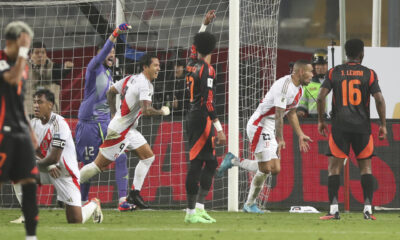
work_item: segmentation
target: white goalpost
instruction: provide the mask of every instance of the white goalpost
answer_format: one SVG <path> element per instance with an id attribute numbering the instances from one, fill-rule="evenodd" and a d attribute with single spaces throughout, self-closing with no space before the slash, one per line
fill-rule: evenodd
<path id="1" fill-rule="evenodd" d="M 3 2 L 0 6 L 0 48 L 4 48 L 4 28 L 10 22 L 16 20 L 24 21 L 31 26 L 35 33 L 34 42 L 43 42 L 46 46 L 48 61 L 59 67 L 60 74 L 41 79 L 38 83 L 28 85 L 30 94 L 38 88 L 46 88 L 51 85 L 58 89 L 57 97 L 60 106 L 54 111 L 66 118 L 74 135 L 76 126 L 79 106 L 83 98 L 86 68 L 89 62 L 96 54 L 98 47 L 103 44 L 116 26 L 123 22 L 128 22 L 133 29 L 116 43 L 117 66 L 111 70 L 115 81 L 126 75 L 138 73 L 138 61 L 145 52 L 155 53 L 160 60 L 161 70 L 158 78 L 154 82 L 153 106 L 157 109 L 164 105 L 168 105 L 172 108 L 176 107 L 168 117 L 148 118 L 144 117 L 139 122 L 138 128 L 153 149 L 155 158 L 142 187 L 141 194 L 151 207 L 176 209 L 186 207 L 185 179 L 189 164 L 189 150 L 186 138 L 185 117 L 189 105 L 185 90 L 185 80 L 184 67 L 189 56 L 194 35 L 198 32 L 207 11 L 215 8 L 217 18 L 206 28 L 217 38 L 217 45 L 212 55 L 211 64 L 216 72 L 216 111 L 228 139 L 228 146 L 216 146 L 217 159 L 220 164 L 226 152 L 230 151 L 241 157 L 252 158 L 246 134 L 246 125 L 247 121 L 275 79 L 278 26 L 279 0 L 81 0 L 56 1 L 42 0 L 21 2 Z M 227 175 L 221 178 L 215 178 L 210 193 L 206 198 L 206 208 L 211 209 L 220 209 L 238 212 L 245 200 L 252 175 L 237 168 L 232 168 Z M 116 208 L 118 201 L 118 193 L 114 165 L 93 179 L 89 197 L 98 197 L 105 207 Z M 38 201 L 41 206 L 53 206 L 57 204 L 53 187 L 42 185 L 38 191 Z M 2 184 L 0 195 L 0 207 L 19 207 L 14 195 L 10 184 Z M 127 166 L 129 175 L 128 186 L 132 184 L 137 157 L 130 153 Z M 31 65 L 36 71 L 43 68 L 31 60 Z M 65 62 L 73 62 L 73 67 L 67 67 Z M 267 198 L 261 197 L 261 202 Z"/>

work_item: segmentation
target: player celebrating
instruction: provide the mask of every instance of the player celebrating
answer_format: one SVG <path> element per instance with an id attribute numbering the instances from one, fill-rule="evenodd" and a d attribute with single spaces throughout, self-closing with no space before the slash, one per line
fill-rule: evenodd
<path id="1" fill-rule="evenodd" d="M 144 209 L 150 207 L 145 203 L 140 195 L 140 191 L 148 171 L 155 157 L 153 152 L 146 140 L 136 128 L 141 115 L 147 116 L 162 115 L 169 115 L 170 111 L 168 107 L 164 106 L 159 110 L 154 109 L 151 105 L 153 90 L 153 86 L 151 82 L 156 79 L 160 70 L 160 66 L 158 58 L 153 55 L 147 54 L 142 57 L 140 62 L 142 70 L 141 74 L 128 76 L 114 84 L 110 89 L 108 93 L 108 99 L 112 100 L 110 104 L 111 113 L 115 113 L 115 94 L 121 94 L 121 105 L 108 126 L 107 136 L 104 142 L 100 147 L 100 150 L 94 162 L 84 166 L 81 170 L 81 182 L 85 182 L 92 177 L 104 170 L 121 154 L 126 150 L 129 151 L 134 150 L 140 160 L 136 168 L 132 188 L 127 198 L 128 202 L 136 205 Z"/>
<path id="2" fill-rule="evenodd" d="M 113 82 L 110 68 L 114 65 L 115 59 L 115 51 L 113 46 L 119 35 L 127 32 L 132 27 L 124 22 L 119 27 L 115 29 L 112 35 L 108 39 L 103 47 L 95 57 L 90 62 L 87 68 L 85 79 L 85 85 L 84 98 L 80 106 L 78 115 L 79 121 L 76 128 L 76 145 L 78 160 L 86 165 L 93 162 L 98 153 L 99 146 L 104 142 L 104 137 L 107 133 L 107 127 L 110 121 L 110 111 L 106 94 Z M 118 209 L 121 211 L 129 210 L 132 206 L 125 201 L 127 193 L 128 176 L 127 163 L 127 158 L 126 154 L 122 154 L 117 158 L 115 166 L 116 182 L 117 182 L 119 197 L 119 204 Z M 82 203 L 87 201 L 90 188 L 90 181 L 81 184 Z"/>
<path id="3" fill-rule="evenodd" d="M 364 44 L 362 40 L 358 39 L 350 39 L 345 44 L 345 49 L 348 62 L 330 69 L 322 86 L 318 98 L 318 132 L 324 136 L 327 136 L 327 125 L 324 120 L 323 116 L 325 108 L 325 100 L 328 93 L 333 89 L 332 110 L 332 131 L 329 137 L 329 149 L 328 186 L 328 192 L 330 204 L 330 210 L 328 215 L 321 217 L 322 220 L 336 219 L 340 219 L 338 204 L 338 192 L 340 185 L 340 172 L 344 164 L 345 159 L 349 158 L 350 144 L 356 156 L 360 170 L 361 178 L 361 184 L 364 195 L 364 219 L 377 219 L 372 215 L 373 179 L 371 168 L 371 159 L 374 150 L 373 139 L 371 134 L 370 113 L 370 94 L 375 98 L 376 108 L 380 118 L 379 139 L 385 139 L 387 134 L 385 117 L 386 111 L 385 102 L 378 83 L 377 75 L 373 70 L 361 65 L 364 55 Z"/>
<path id="4" fill-rule="evenodd" d="M 207 26 L 215 17 L 215 10 L 211 10 L 206 15 L 202 25 L 198 34 L 195 35 L 192 49 L 191 58 L 187 65 L 187 87 L 190 92 L 190 108 L 187 120 L 187 134 L 190 147 L 190 166 L 186 180 L 186 187 L 188 206 L 185 218 L 185 222 L 190 223 L 211 223 L 217 221 L 209 216 L 204 209 L 204 200 L 208 193 L 212 183 L 212 179 L 218 164 L 215 154 L 214 143 L 214 138 L 211 124 L 212 122 L 217 132 L 216 144 L 225 144 L 226 138 L 221 125 L 216 115 L 214 99 L 215 91 L 215 69 L 210 65 L 211 57 L 211 53 L 215 47 L 216 43 L 216 39 L 211 33 L 205 32 Z M 198 187 L 200 181 L 200 189 Z"/>
<path id="5" fill-rule="evenodd" d="M 22 211 L 25 217 L 26 240 L 36 240 L 36 230 L 38 219 L 38 211 L 36 199 L 36 183 L 35 176 L 38 172 L 34 160 L 34 150 L 37 146 L 37 141 L 31 128 L 26 116 L 23 104 L 25 89 L 25 83 L 27 79 L 28 73 L 27 61 L 29 49 L 33 35 L 33 32 L 29 26 L 23 22 L 19 21 L 15 21 L 8 24 L 4 30 L 5 36 L 5 49 L 0 52 L 0 186 L 3 181 L 10 180 L 22 184 L 23 199 L 22 200 Z M 23 146 L 23 150 L 21 152 L 21 146 Z"/>
<path id="6" fill-rule="evenodd" d="M 55 101 L 54 94 L 47 89 L 43 89 L 36 92 L 33 97 L 34 118 L 31 122 L 34 131 L 39 140 L 39 149 L 36 151 L 37 163 L 40 173 L 40 184 L 53 184 L 57 192 L 57 200 L 63 202 L 66 207 L 66 217 L 68 223 L 85 223 L 92 215 L 94 223 L 101 223 L 103 219 L 99 200 L 95 198 L 81 208 L 81 197 L 79 181 L 79 172 L 74 143 L 70 129 L 64 118 L 57 114 L 52 112 Z M 20 202 L 19 184 L 15 186 L 17 198 Z"/>
<path id="7" fill-rule="evenodd" d="M 252 171 L 257 170 L 251 184 L 247 200 L 243 208 L 243 212 L 256 213 L 264 213 L 258 207 L 255 201 L 259 194 L 266 179 L 269 174 L 276 175 L 280 172 L 281 168 L 280 160 L 281 156 L 280 151 L 285 148 L 285 142 L 283 136 L 283 117 L 287 114 L 288 119 L 299 138 L 299 146 L 301 151 L 307 152 L 309 148 L 308 142 L 312 140 L 304 134 L 300 127 L 296 112 L 296 108 L 302 95 L 303 91 L 302 86 L 308 86 L 312 77 L 312 67 L 310 63 L 304 60 L 297 60 L 294 65 L 292 74 L 282 77 L 275 82 L 251 117 L 247 124 L 247 132 L 251 145 L 251 150 L 255 155 L 257 162 L 252 160 L 244 160 L 239 162 L 238 158 L 231 153 L 226 155 L 218 171 L 218 176 L 222 176 L 225 171 L 235 165 L 240 166 Z M 256 165 L 258 163 L 258 170 Z"/>

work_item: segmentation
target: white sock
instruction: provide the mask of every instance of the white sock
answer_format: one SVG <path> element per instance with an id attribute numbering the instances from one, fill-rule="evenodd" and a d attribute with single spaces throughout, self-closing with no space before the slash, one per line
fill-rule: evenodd
<path id="1" fill-rule="evenodd" d="M 258 169 L 258 162 L 256 160 L 242 159 L 244 160 L 240 161 L 238 165 L 236 165 L 235 163 L 233 164 L 247 170 L 251 172 L 252 172 L 256 173 Z"/>
<path id="2" fill-rule="evenodd" d="M 26 240 L 37 240 L 37 237 L 35 236 L 26 236 Z"/>
<path id="3" fill-rule="evenodd" d="M 195 209 L 191 209 L 187 208 L 186 211 L 187 214 L 194 214 L 195 213 Z"/>
<path id="4" fill-rule="evenodd" d="M 333 215 L 337 212 L 339 212 L 338 204 L 333 204 L 331 205 L 330 206 L 330 214 Z"/>
<path id="5" fill-rule="evenodd" d="M 82 168 L 80 170 L 80 183 L 84 183 L 88 181 L 91 178 L 101 172 L 101 171 L 97 165 L 93 162 L 91 163 L 86 165 Z"/>
<path id="6" fill-rule="evenodd" d="M 248 205 L 253 205 L 260 192 L 264 184 L 267 174 L 263 173 L 258 170 L 257 171 L 254 177 L 253 177 L 249 192 L 248 197 L 246 203 Z"/>
<path id="7" fill-rule="evenodd" d="M 123 197 L 119 198 L 119 203 L 125 202 L 126 201 L 126 197 Z"/>
<path id="8" fill-rule="evenodd" d="M 89 202 L 81 208 L 82 210 L 82 223 L 84 223 L 92 216 L 98 205 L 94 202 L 91 201 Z"/>
<path id="9" fill-rule="evenodd" d="M 372 206 L 370 205 L 365 205 L 364 208 L 363 212 L 370 212 L 368 213 L 372 214 Z"/>
<path id="10" fill-rule="evenodd" d="M 204 210 L 204 204 L 200 203 L 196 203 L 196 208 L 198 208 L 202 210 Z"/>
<path id="11" fill-rule="evenodd" d="M 151 165 L 155 158 L 153 155 L 152 157 L 142 160 L 140 160 L 135 169 L 135 173 L 133 181 L 133 185 L 135 190 L 139 190 L 140 191 L 143 184 L 144 180 Z"/>
<path id="12" fill-rule="evenodd" d="M 15 192 L 15 195 L 17 199 L 21 206 L 22 206 L 22 188 L 21 184 L 15 183 L 16 184 L 12 184 Z"/>

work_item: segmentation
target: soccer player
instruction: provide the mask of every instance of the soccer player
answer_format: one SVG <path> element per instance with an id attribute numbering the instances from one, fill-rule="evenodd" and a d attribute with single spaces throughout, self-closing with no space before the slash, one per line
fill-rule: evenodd
<path id="1" fill-rule="evenodd" d="M 324 49 L 318 49 L 313 53 L 312 63 L 314 70 L 315 74 L 311 80 L 310 84 L 304 88 L 304 93 L 297 108 L 297 114 L 299 118 L 312 118 L 317 119 L 317 99 L 320 87 L 323 82 L 325 78 L 325 74 L 327 73 L 328 69 L 328 60 L 327 51 Z"/>
<path id="2" fill-rule="evenodd" d="M 216 37 L 209 32 L 205 32 L 207 26 L 215 17 L 215 10 L 211 10 L 206 15 L 199 32 L 195 35 L 192 47 L 191 57 L 187 65 L 187 87 L 190 93 L 190 108 L 187 119 L 187 133 L 190 149 L 190 165 L 186 180 L 186 188 L 188 205 L 186 215 L 184 221 L 188 223 L 212 223 L 217 221 L 214 218 L 210 217 L 204 209 L 204 202 L 211 186 L 213 177 L 218 164 L 215 154 L 215 143 L 220 144 L 225 144 L 226 138 L 221 125 L 216 115 L 214 99 L 216 86 L 215 81 L 215 69 L 210 65 L 211 57 L 211 53 L 214 49 L 216 44 Z M 212 122 L 217 132 L 217 139 L 215 139 L 212 127 Z"/>
<path id="3" fill-rule="evenodd" d="M 108 126 L 106 139 L 100 147 L 99 153 L 93 162 L 84 166 L 81 170 L 81 182 L 85 182 L 95 175 L 106 169 L 108 165 L 115 161 L 118 156 L 126 151 L 134 151 L 140 160 L 135 169 L 135 174 L 132 187 L 126 200 L 130 203 L 142 208 L 149 208 L 140 195 L 140 191 L 148 171 L 155 157 L 153 152 L 143 135 L 136 129 L 140 116 L 154 116 L 159 115 L 164 116 L 169 115 L 170 111 L 168 107 L 164 106 L 159 110 L 154 109 L 151 105 L 153 92 L 153 86 L 151 82 L 156 79 L 160 70 L 160 64 L 158 58 L 154 55 L 147 54 L 142 57 L 140 62 L 142 70 L 141 74 L 128 76 L 114 84 L 107 93 L 107 96 L 110 101 L 110 106 L 111 114 L 116 114 Z M 116 111 L 115 101 L 115 97 L 117 93 L 121 94 L 121 103 L 120 108 Z"/>
<path id="4" fill-rule="evenodd" d="M 86 165 L 93 162 L 98 153 L 99 146 L 104 142 L 104 138 L 107 134 L 107 127 L 110 121 L 110 109 L 107 100 L 106 94 L 113 82 L 111 68 L 114 64 L 115 60 L 115 54 L 114 45 L 119 35 L 127 32 L 132 27 L 124 22 L 119 27 L 115 29 L 112 35 L 108 39 L 103 47 L 98 53 L 90 62 L 87 68 L 85 79 L 85 83 L 84 98 L 80 106 L 78 115 L 79 121 L 76 128 L 76 145 L 78 160 Z M 116 159 L 115 170 L 115 175 L 118 189 L 119 199 L 118 210 L 123 211 L 129 210 L 133 207 L 126 201 L 128 181 L 127 158 L 126 154 L 122 154 Z M 90 181 L 81 184 L 82 202 L 85 203 L 88 199 L 90 188 Z"/>
<path id="5" fill-rule="evenodd" d="M 328 214 L 320 218 L 321 220 L 340 219 L 338 204 L 338 192 L 340 185 L 340 172 L 346 159 L 348 158 L 351 146 L 356 156 L 360 170 L 361 178 L 361 184 L 364 195 L 364 208 L 363 212 L 364 218 L 373 220 L 377 219 L 373 216 L 371 206 L 373 198 L 373 179 L 371 167 L 371 157 L 373 156 L 374 146 L 373 139 L 371 134 L 370 113 L 370 94 L 375 98 L 376 108 L 380 118 L 379 139 L 385 139 L 387 134 L 385 114 L 386 114 L 386 108 L 384 99 L 380 89 L 377 76 L 374 70 L 361 65 L 364 55 L 364 44 L 362 40 L 358 39 L 350 39 L 345 44 L 345 50 L 348 62 L 330 69 L 322 86 L 318 98 L 318 132 L 326 137 L 328 128 L 324 120 L 323 116 L 325 108 L 326 96 L 331 90 L 333 91 L 332 108 L 332 123 L 331 134 L 329 135 L 328 172 L 328 193 L 330 204 L 330 210 Z"/>
<path id="6" fill-rule="evenodd" d="M 281 158 L 280 150 L 285 148 L 285 142 L 283 136 L 283 118 L 286 114 L 288 119 L 299 139 L 299 143 L 300 151 L 308 152 L 309 148 L 308 142 L 312 141 L 309 137 L 304 134 L 301 128 L 297 117 L 296 110 L 303 92 L 303 87 L 308 85 L 313 75 L 311 65 L 308 61 L 302 60 L 297 60 L 294 65 L 292 75 L 287 75 L 279 79 L 274 83 L 249 120 L 247 124 L 247 132 L 251 145 L 251 150 L 256 157 L 256 161 L 245 159 L 241 161 L 230 152 L 226 155 L 218 171 L 218 176 L 222 176 L 225 171 L 235 165 L 239 166 L 251 171 L 256 171 L 251 184 L 247 200 L 243 208 L 243 212 L 256 213 L 264 213 L 258 207 L 255 201 L 259 194 L 263 186 L 264 182 L 269 174 L 276 175 L 280 172 L 281 168 L 280 160 Z"/>
<path id="7" fill-rule="evenodd" d="M 55 95 L 45 88 L 34 93 L 33 98 L 34 117 L 31 121 L 32 127 L 39 141 L 39 147 L 36 152 L 37 163 L 40 173 L 40 184 L 53 184 L 57 192 L 57 200 L 65 204 L 67 223 L 85 223 L 93 214 L 93 221 L 100 224 L 103 220 L 103 215 L 101 209 L 99 200 L 95 198 L 81 208 L 81 197 L 79 181 L 79 170 L 76 155 L 75 147 L 70 129 L 64 118 L 52 111 L 55 101 Z M 18 197 L 18 192 L 16 191 Z"/>
<path id="8" fill-rule="evenodd" d="M 23 198 L 22 199 L 22 211 L 25 217 L 26 240 L 32 240 L 36 239 L 36 229 L 38 221 L 38 209 L 36 199 L 36 182 L 35 177 L 38 172 L 34 159 L 34 150 L 37 146 L 37 141 L 26 116 L 23 104 L 25 89 L 28 73 L 27 61 L 29 49 L 33 36 L 33 32 L 29 26 L 25 23 L 20 21 L 15 21 L 8 24 L 4 30 L 5 38 L 5 49 L 0 51 L 0 186 L 3 181 L 11 180 L 22 185 Z"/>

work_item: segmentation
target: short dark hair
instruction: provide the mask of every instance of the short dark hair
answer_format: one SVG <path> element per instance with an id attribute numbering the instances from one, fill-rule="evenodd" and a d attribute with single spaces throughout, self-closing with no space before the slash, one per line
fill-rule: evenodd
<path id="1" fill-rule="evenodd" d="M 32 43 L 32 47 L 33 49 L 36 48 L 42 48 L 46 49 L 46 45 L 42 42 L 38 41 L 36 41 Z"/>
<path id="2" fill-rule="evenodd" d="M 346 56 L 352 59 L 359 57 L 360 55 L 364 50 L 364 43 L 362 40 L 358 39 L 351 39 L 347 41 L 346 40 L 345 47 Z"/>
<path id="3" fill-rule="evenodd" d="M 207 55 L 211 53 L 214 49 L 216 45 L 216 39 L 214 35 L 208 32 L 199 32 L 201 33 L 197 33 L 194 37 L 194 45 L 195 45 L 198 52 L 203 55 Z"/>
<path id="4" fill-rule="evenodd" d="M 152 63 L 152 59 L 155 58 L 159 59 L 158 58 L 155 54 L 149 53 L 147 53 L 141 57 L 140 62 L 140 69 L 143 70 L 145 65 L 146 66 L 149 67 Z"/>
<path id="5" fill-rule="evenodd" d="M 53 105 L 55 104 L 55 98 L 54 94 L 49 90 L 47 89 L 41 89 L 37 91 L 33 94 L 33 97 L 38 97 L 45 96 L 46 100 L 54 104 Z"/>
<path id="6" fill-rule="evenodd" d="M 293 69 L 302 68 L 303 68 L 308 65 L 312 63 L 311 62 L 307 60 L 303 59 L 299 59 L 301 60 L 298 60 L 294 63 L 293 68 Z"/>
<path id="7" fill-rule="evenodd" d="M 182 60 L 177 60 L 175 66 L 181 66 L 185 67 L 186 66 L 186 62 Z"/>

